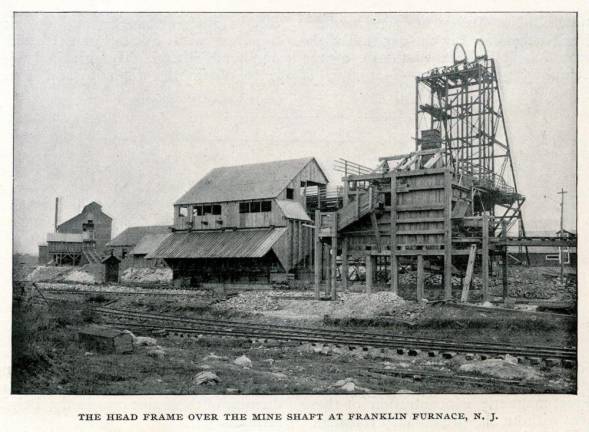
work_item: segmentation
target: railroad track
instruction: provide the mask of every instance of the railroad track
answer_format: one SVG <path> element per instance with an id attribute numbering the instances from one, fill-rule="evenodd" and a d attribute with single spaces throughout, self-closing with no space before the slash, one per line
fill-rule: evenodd
<path id="1" fill-rule="evenodd" d="M 455 353 L 467 353 L 490 357 L 508 354 L 533 360 L 550 359 L 554 362 L 566 361 L 569 365 L 576 360 L 576 349 L 531 345 L 517 345 L 483 342 L 461 342 L 443 341 L 429 338 L 393 335 L 388 333 L 382 333 L 300 327 L 296 326 L 276 325 L 201 318 L 190 318 L 101 307 L 95 307 L 94 311 L 106 318 L 113 324 L 148 330 L 166 330 L 170 333 L 185 336 L 209 335 L 286 341 L 340 345 L 354 347 L 392 349 L 400 353 L 407 351 L 409 355 L 417 355 L 418 351 L 425 351 L 431 356 L 441 355 L 450 359 Z"/>
<path id="2" fill-rule="evenodd" d="M 201 297 L 206 297 L 206 295 L 202 294 L 167 292 L 132 291 L 116 291 L 94 290 L 84 290 L 66 289 L 54 288 L 56 289 L 41 288 L 41 292 L 48 294 L 64 294 L 87 295 L 128 295 L 135 296 L 139 295 L 152 296 L 182 296 L 198 298 Z"/>

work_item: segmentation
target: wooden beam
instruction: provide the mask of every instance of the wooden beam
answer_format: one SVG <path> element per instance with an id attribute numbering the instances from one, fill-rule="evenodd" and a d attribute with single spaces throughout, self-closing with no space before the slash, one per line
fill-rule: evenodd
<path id="1" fill-rule="evenodd" d="M 390 287 L 392 292 L 396 294 L 398 293 L 398 271 L 397 244 L 396 232 L 397 228 L 397 204 L 396 183 L 396 175 L 393 173 L 391 177 L 391 203 L 390 210 L 391 214 L 390 231 L 390 260 L 391 264 Z"/>
<path id="2" fill-rule="evenodd" d="M 320 295 L 320 287 L 322 268 L 321 270 L 322 258 L 321 253 L 322 251 L 320 238 L 319 233 L 321 214 L 320 210 L 315 210 L 315 227 L 313 235 L 314 235 L 314 289 L 315 299 L 319 301 Z"/>
<path id="3" fill-rule="evenodd" d="M 503 299 L 505 303 L 507 301 L 508 293 L 508 278 L 507 271 L 508 273 L 507 253 L 508 247 L 504 246 L 502 249 L 502 277 Z M 504 219 L 501 223 L 502 230 L 501 235 L 504 239 L 507 235 L 507 224 Z"/>
<path id="4" fill-rule="evenodd" d="M 365 258 L 366 280 L 366 292 L 367 294 L 371 294 L 372 290 L 373 282 L 374 271 L 373 264 L 374 257 L 372 255 L 368 254 Z"/>
<path id="5" fill-rule="evenodd" d="M 338 237 L 337 228 L 333 230 L 332 242 L 331 247 L 331 299 L 336 301 L 337 297 L 337 266 L 338 244 Z M 337 217 L 337 212 L 333 212 L 333 221 L 334 227 L 337 227 Z"/>
<path id="6" fill-rule="evenodd" d="M 341 277 L 343 290 L 348 290 L 348 274 L 349 270 L 348 259 L 348 238 L 344 236 L 342 239 L 342 250 L 341 259 L 342 263 L 341 268 Z"/>
<path id="7" fill-rule="evenodd" d="M 452 297 L 452 224 L 451 216 L 452 208 L 452 176 L 450 171 L 445 171 L 444 180 L 445 189 L 444 190 L 444 232 L 444 298 L 449 301 Z"/>
<path id="8" fill-rule="evenodd" d="M 468 298 L 469 290 L 471 283 L 474 267 L 476 256 L 476 248 L 477 248 L 476 244 L 472 244 L 470 250 L 468 262 L 467 267 L 466 274 L 463 281 L 463 288 L 461 298 L 461 302 L 467 302 Z"/>
<path id="9" fill-rule="evenodd" d="M 324 245 L 324 257 L 325 273 L 326 271 L 325 277 L 326 285 L 324 294 L 328 298 L 331 294 L 331 264 L 330 245 Z"/>
<path id="10" fill-rule="evenodd" d="M 483 221 L 482 234 L 483 238 L 482 245 L 482 261 L 481 276 L 482 282 L 483 302 L 489 301 L 489 217 L 487 214 L 483 214 Z"/>
<path id="11" fill-rule="evenodd" d="M 423 255 L 417 255 L 417 288 L 416 293 L 417 301 L 420 302 L 423 300 L 424 296 L 424 260 Z"/>

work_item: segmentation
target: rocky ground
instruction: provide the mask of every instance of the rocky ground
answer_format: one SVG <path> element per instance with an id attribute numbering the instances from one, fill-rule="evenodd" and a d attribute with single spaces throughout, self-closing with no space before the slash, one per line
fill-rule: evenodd
<path id="1" fill-rule="evenodd" d="M 13 391 L 18 393 L 114 394 L 356 393 L 388 393 L 575 392 L 576 370 L 520 363 L 514 358 L 467 359 L 463 354 L 447 359 L 417 353 L 411 356 L 386 350 L 350 350 L 346 347 L 266 341 L 253 342 L 238 339 L 203 336 L 194 340 L 165 335 L 134 334 L 135 347 L 133 353 L 117 355 L 85 350 L 76 339 L 77 330 L 95 321 L 87 306 L 106 304 L 114 307 L 157 312 L 189 317 L 205 317 L 328 328 L 351 326 L 356 330 L 379 331 L 444 340 L 504 342 L 514 344 L 568 346 L 576 346 L 576 321 L 565 316 L 535 315 L 519 312 L 457 308 L 434 302 L 415 303 L 407 293 L 413 292 L 411 273 L 405 273 L 400 297 L 387 291 L 364 294 L 362 284 L 353 284 L 348 291 L 338 291 L 338 301 L 315 301 L 310 290 L 274 290 L 240 292 L 223 300 L 204 290 L 174 291 L 178 295 L 154 296 L 155 292 L 170 293 L 169 287 L 145 288 L 122 285 L 97 285 L 90 282 L 63 282 L 65 277 L 81 270 L 50 268 L 37 268 L 29 275 L 31 280 L 50 277 L 63 281 L 36 283 L 48 297 L 69 300 L 75 304 L 50 306 L 24 302 L 14 310 Z M 576 294 L 575 286 L 554 287 L 554 277 L 544 277 L 542 270 L 517 270 L 511 276 L 510 283 L 526 292 L 537 292 L 540 298 L 562 299 Z M 517 385 L 496 382 L 476 385 L 427 375 L 430 373 L 516 380 Z M 433 290 L 439 281 L 429 279 L 429 289 Z"/>

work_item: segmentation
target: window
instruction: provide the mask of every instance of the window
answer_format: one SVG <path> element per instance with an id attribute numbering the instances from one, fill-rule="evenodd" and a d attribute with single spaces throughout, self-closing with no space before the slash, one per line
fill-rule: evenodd
<path id="1" fill-rule="evenodd" d="M 286 191 L 286 199 L 293 199 L 294 197 L 294 189 L 290 188 L 287 188 Z"/>
<path id="2" fill-rule="evenodd" d="M 239 204 L 239 213 L 251 213 L 266 212 L 270 212 L 272 208 L 272 201 L 253 201 L 251 202 L 243 202 Z"/>
<path id="3" fill-rule="evenodd" d="M 221 210 L 221 205 L 213 205 L 212 208 L 212 214 L 215 215 L 221 215 L 222 211 Z"/>
<path id="4" fill-rule="evenodd" d="M 204 205 L 203 208 L 203 215 L 213 214 L 212 213 L 212 206 L 210 205 Z"/>
<path id="5" fill-rule="evenodd" d="M 180 206 L 178 209 L 178 216 L 181 217 L 186 217 L 188 214 L 188 210 L 187 206 Z"/>
<path id="6" fill-rule="evenodd" d="M 194 206 L 193 209 L 193 217 L 196 216 L 202 216 L 202 206 Z"/>

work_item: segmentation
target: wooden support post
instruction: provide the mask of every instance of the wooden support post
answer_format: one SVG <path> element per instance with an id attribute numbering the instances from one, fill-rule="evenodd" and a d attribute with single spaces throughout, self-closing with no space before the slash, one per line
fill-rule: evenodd
<path id="1" fill-rule="evenodd" d="M 348 259 L 348 238 L 343 236 L 342 241 L 342 250 L 341 259 L 342 263 L 341 268 L 341 277 L 343 291 L 348 289 L 348 274 L 349 270 Z"/>
<path id="2" fill-rule="evenodd" d="M 332 233 L 331 256 L 331 299 L 336 301 L 337 297 L 337 262 L 338 244 L 337 217 L 337 212 L 333 212 L 333 228 Z"/>
<path id="3" fill-rule="evenodd" d="M 417 255 L 417 288 L 416 293 L 417 301 L 420 302 L 423 300 L 424 296 L 424 262 L 423 255 Z"/>
<path id="4" fill-rule="evenodd" d="M 465 277 L 463 279 L 463 288 L 461 298 L 461 302 L 468 302 L 468 295 L 473 273 L 476 256 L 476 244 L 472 244 L 469 252 L 469 256 L 466 273 Z"/>
<path id="5" fill-rule="evenodd" d="M 297 220 L 296 225 L 297 223 L 298 244 L 297 262 L 294 264 L 297 265 L 304 259 L 303 250 L 303 244 L 304 246 L 303 237 L 303 229 L 302 222 Z"/>
<path id="6" fill-rule="evenodd" d="M 325 279 L 326 284 L 325 285 L 325 290 L 324 295 L 325 297 L 329 297 L 331 293 L 331 263 L 330 246 L 325 244 L 324 248 L 325 268 L 326 272 Z"/>
<path id="7" fill-rule="evenodd" d="M 398 293 L 398 259 L 396 254 L 397 244 L 396 230 L 397 216 L 396 205 L 397 207 L 396 180 L 396 175 L 393 171 L 391 178 L 391 200 L 390 245 L 390 254 L 391 268 L 390 283 L 391 291 L 396 294 Z"/>
<path id="8" fill-rule="evenodd" d="M 315 212 L 314 246 L 314 291 L 316 301 L 320 298 L 320 291 L 321 275 L 322 271 L 321 267 L 322 261 L 322 247 L 319 235 L 320 227 L 321 213 L 318 209 Z"/>
<path id="9" fill-rule="evenodd" d="M 483 302 L 489 301 L 489 217 L 487 214 L 483 214 L 482 219 L 482 261 L 481 276 L 482 282 Z"/>
<path id="10" fill-rule="evenodd" d="M 508 270 L 507 255 L 507 244 L 502 249 L 502 275 L 503 301 L 507 303 L 508 293 L 508 281 L 507 274 Z M 501 223 L 502 229 L 501 236 L 506 239 L 507 236 L 507 225 L 505 220 L 502 220 Z"/>
<path id="11" fill-rule="evenodd" d="M 452 175 L 450 171 L 446 171 L 444 178 L 444 193 L 445 197 L 444 214 L 444 298 L 449 301 L 452 297 L 452 231 L 451 227 L 452 199 Z"/>
<path id="12" fill-rule="evenodd" d="M 345 177 L 344 176 L 343 183 L 343 205 L 344 207 L 348 204 L 349 200 L 349 183 Z"/>
<path id="13" fill-rule="evenodd" d="M 368 254 L 365 259 L 366 279 L 366 292 L 367 294 L 371 294 L 372 290 L 374 271 L 373 264 L 373 259 L 372 255 Z"/>

